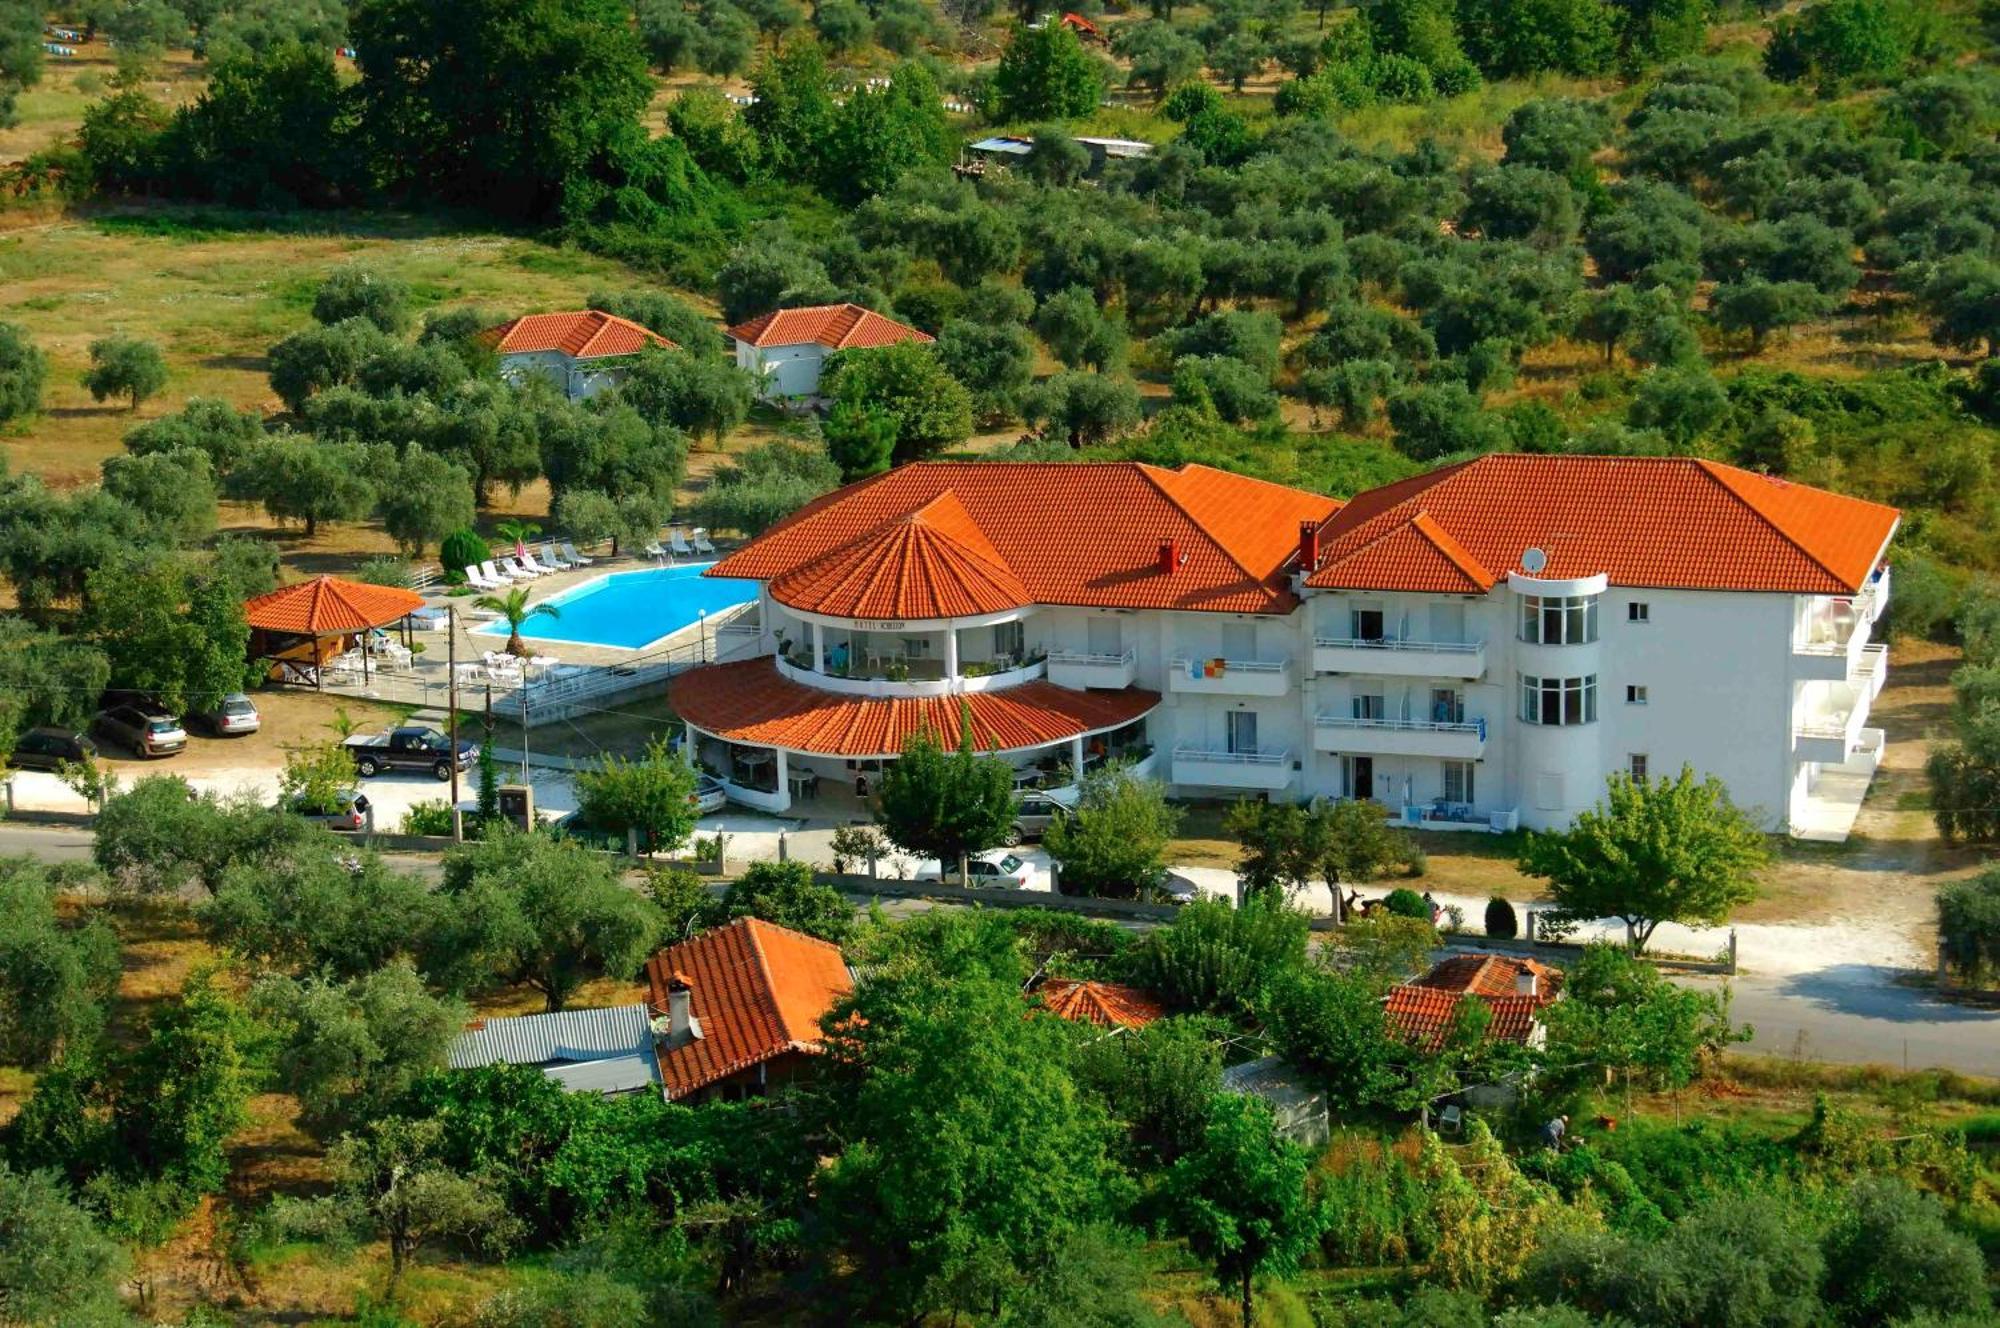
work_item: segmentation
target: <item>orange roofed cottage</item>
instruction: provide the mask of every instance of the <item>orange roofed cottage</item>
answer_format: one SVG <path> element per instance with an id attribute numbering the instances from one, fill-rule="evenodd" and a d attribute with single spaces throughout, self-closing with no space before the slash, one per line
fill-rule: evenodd
<path id="1" fill-rule="evenodd" d="M 755 918 L 743 918 L 660 951 L 646 965 L 661 1082 L 668 1100 L 688 1102 L 758 1096 L 782 1084 L 822 1047 L 821 1019 L 852 990 L 852 978 L 838 946 Z"/>
<path id="2" fill-rule="evenodd" d="M 759 581 L 756 658 L 682 674 L 671 698 L 703 759 L 747 803 L 781 811 L 824 779 L 861 784 L 921 726 L 954 745 L 967 715 L 977 744 L 1052 785 L 1109 757 L 1125 757 L 1185 795 L 1372 799 L 1413 829 L 1476 830 L 1559 826 L 1600 798 L 1608 774 L 1715 773 L 1764 825 L 1824 839 L 1844 836 L 1879 757 L 1882 735 L 1866 721 L 1887 669 L 1872 628 L 1886 605 L 1895 510 L 1699 459 L 1488 455 L 1339 501 L 1197 465 L 1172 470 L 1138 463 L 916 463 L 822 496 L 717 564 L 711 574 Z"/>
<path id="3" fill-rule="evenodd" d="M 531 375 L 546 378 L 572 400 L 586 399 L 616 385 L 622 377 L 622 365 L 646 348 L 679 349 L 672 341 L 630 320 L 595 310 L 527 315 L 481 333 L 480 340 L 498 355 L 500 376 L 516 386 Z"/>
<path id="4" fill-rule="evenodd" d="M 873 348 L 907 341 L 932 342 L 930 335 L 854 303 L 781 309 L 728 328 L 738 366 L 758 380 L 760 394 L 767 399 L 804 398 L 816 395 L 826 357 L 843 350 Z"/>

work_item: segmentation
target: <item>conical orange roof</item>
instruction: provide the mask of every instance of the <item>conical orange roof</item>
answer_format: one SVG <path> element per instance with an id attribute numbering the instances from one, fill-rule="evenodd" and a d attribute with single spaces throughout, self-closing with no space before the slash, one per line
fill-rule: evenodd
<path id="1" fill-rule="evenodd" d="M 1033 602 L 1028 591 L 954 493 L 947 490 L 897 521 L 774 580 L 769 588 L 774 599 L 793 608 L 841 618 L 902 621 L 964 617 L 1007 611 Z"/>
<path id="2" fill-rule="evenodd" d="M 249 626 L 264 630 L 319 636 L 358 631 L 393 623 L 424 605 L 421 597 L 410 591 L 323 576 L 293 584 L 245 601 Z"/>

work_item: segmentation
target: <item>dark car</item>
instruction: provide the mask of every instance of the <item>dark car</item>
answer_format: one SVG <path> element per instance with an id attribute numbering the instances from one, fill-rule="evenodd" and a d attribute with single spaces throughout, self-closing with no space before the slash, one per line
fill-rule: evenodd
<path id="1" fill-rule="evenodd" d="M 356 790 L 349 789 L 342 791 L 333 798 L 331 806 L 315 805 L 308 802 L 304 795 L 295 796 L 283 804 L 286 809 L 303 818 L 337 831 L 360 831 L 367 827 L 370 804 L 365 795 Z"/>
<path id="2" fill-rule="evenodd" d="M 22 735 L 7 760 L 8 767 L 55 772 L 63 763 L 81 764 L 90 760 L 96 755 L 96 746 L 85 734 L 61 727 L 37 727 Z"/>
<path id="3" fill-rule="evenodd" d="M 394 729 L 385 734 L 351 736 L 344 743 L 362 777 L 371 778 L 383 770 L 428 770 L 440 781 L 450 780 L 455 765 L 459 771 L 469 771 L 478 758 L 479 746 L 468 741 L 458 742 L 455 764 L 450 740 L 434 728 L 411 726 Z"/>
<path id="4" fill-rule="evenodd" d="M 187 735 L 178 719 L 161 713 L 150 713 L 129 705 L 116 705 L 102 711 L 94 718 L 91 730 L 95 736 L 117 743 L 141 758 L 153 758 L 174 755 L 187 746 Z"/>

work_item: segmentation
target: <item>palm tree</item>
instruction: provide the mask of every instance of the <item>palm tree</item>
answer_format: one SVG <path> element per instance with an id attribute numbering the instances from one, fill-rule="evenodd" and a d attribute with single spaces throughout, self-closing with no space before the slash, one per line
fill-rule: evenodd
<path id="1" fill-rule="evenodd" d="M 521 629 L 526 621 L 538 615 L 560 618 L 559 609 L 546 601 L 529 606 L 527 589 L 518 587 L 507 590 L 504 594 L 481 596 L 474 601 L 474 607 L 496 613 L 509 624 L 510 633 L 504 650 L 517 657 L 528 658 L 532 653 L 522 640 Z"/>
<path id="2" fill-rule="evenodd" d="M 501 538 L 512 541 L 514 545 L 514 553 L 517 558 L 523 555 L 527 541 L 540 534 L 542 528 L 536 523 L 524 521 L 507 520 L 495 523 L 495 531 Z"/>

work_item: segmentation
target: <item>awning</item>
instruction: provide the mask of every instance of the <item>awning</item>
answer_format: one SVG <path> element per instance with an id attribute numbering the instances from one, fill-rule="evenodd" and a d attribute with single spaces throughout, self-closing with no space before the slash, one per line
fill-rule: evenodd
<path id="1" fill-rule="evenodd" d="M 891 757 L 899 755 L 907 738 L 928 727 L 947 748 L 959 746 L 961 713 L 970 712 L 975 745 L 983 751 L 1021 751 L 1055 744 L 1081 735 L 1118 728 L 1152 711 L 1159 703 L 1159 694 L 1138 689 L 1075 691 L 1039 680 L 1000 690 L 934 697 L 874 698 L 823 691 L 780 676 L 772 658 L 765 659 L 701 666 L 673 679 L 669 698 L 677 714 L 699 730 L 732 741 L 808 754 L 848 757 Z"/>

